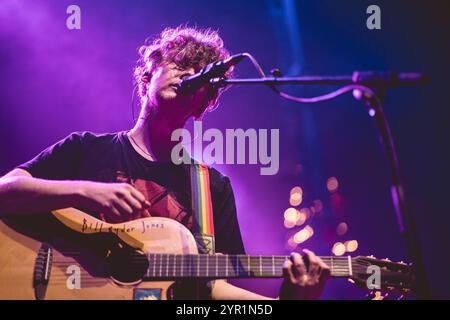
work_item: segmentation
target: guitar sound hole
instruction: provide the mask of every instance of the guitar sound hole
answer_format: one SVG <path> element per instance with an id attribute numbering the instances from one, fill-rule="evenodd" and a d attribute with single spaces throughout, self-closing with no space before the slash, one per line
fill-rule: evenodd
<path id="1" fill-rule="evenodd" d="M 148 268 L 148 261 L 147 256 L 135 250 L 126 248 L 113 250 L 107 259 L 108 264 L 108 268 L 110 276 L 117 282 L 123 284 L 134 284 L 140 282 L 146 273 Z"/>

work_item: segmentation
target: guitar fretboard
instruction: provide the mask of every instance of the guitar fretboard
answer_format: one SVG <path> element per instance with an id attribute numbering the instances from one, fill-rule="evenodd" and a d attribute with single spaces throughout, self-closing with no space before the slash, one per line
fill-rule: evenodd
<path id="1" fill-rule="evenodd" d="M 236 255 L 219 255 L 197 254 L 183 255 L 185 254 L 147 254 L 149 264 L 146 276 L 146 278 L 185 278 L 183 277 L 195 278 L 278 278 L 283 276 L 282 268 L 285 260 L 289 259 L 289 256 L 258 256 Z M 320 258 L 331 268 L 331 276 L 336 277 L 348 277 L 352 275 L 352 261 L 351 257 L 338 257 L 328 256 Z"/>

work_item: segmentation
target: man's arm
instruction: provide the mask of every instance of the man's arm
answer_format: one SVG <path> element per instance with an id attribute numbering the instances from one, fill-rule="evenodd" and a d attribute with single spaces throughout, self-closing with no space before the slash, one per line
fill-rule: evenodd
<path id="1" fill-rule="evenodd" d="M 55 209 L 74 206 L 81 199 L 80 183 L 75 181 L 54 181 L 34 178 L 26 170 L 20 169 L 15 169 L 4 176 L 0 178 L 0 212 L 5 213 L 29 213 L 46 212 Z"/>
<path id="2" fill-rule="evenodd" d="M 82 206 L 87 208 L 96 212 L 101 212 L 113 220 L 119 220 L 123 217 L 129 218 L 150 205 L 143 195 L 131 185 L 124 183 L 103 183 L 88 181 L 64 180 L 49 180 L 32 177 L 26 170 L 20 169 L 15 169 L 4 176 L 0 178 L 0 213 L 33 213 L 46 212 L 57 209 L 75 206 Z"/>

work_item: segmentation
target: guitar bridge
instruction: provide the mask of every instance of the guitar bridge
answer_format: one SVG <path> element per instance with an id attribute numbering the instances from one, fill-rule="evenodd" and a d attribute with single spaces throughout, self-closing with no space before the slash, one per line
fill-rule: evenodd
<path id="1" fill-rule="evenodd" d="M 47 244 L 44 243 L 38 251 L 35 263 L 33 277 L 33 285 L 36 299 L 41 300 L 45 299 L 45 295 L 50 276 L 53 256 L 53 252 L 51 247 Z"/>

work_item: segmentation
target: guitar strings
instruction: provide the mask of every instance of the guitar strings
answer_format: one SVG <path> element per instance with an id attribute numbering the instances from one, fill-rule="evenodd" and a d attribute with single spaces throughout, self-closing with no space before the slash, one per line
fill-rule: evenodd
<path id="1" fill-rule="evenodd" d="M 194 254 L 151 253 L 147 254 L 139 254 L 133 255 L 127 269 L 131 271 L 138 266 L 136 262 L 148 261 L 149 265 L 143 277 L 163 278 L 167 281 L 190 277 L 203 278 L 218 278 L 225 277 L 229 278 L 258 277 L 266 278 L 283 276 L 280 268 L 285 260 L 289 259 L 289 256 L 257 256 L 235 255 L 215 255 L 213 259 L 211 255 L 203 254 Z M 349 268 L 348 257 L 321 257 L 326 264 L 331 264 L 331 275 L 335 277 L 349 277 Z M 97 278 L 93 275 L 87 274 L 85 270 L 80 279 L 83 283 L 91 285 L 105 285 L 112 281 L 108 276 Z M 57 256 L 53 262 L 55 267 L 62 268 L 66 268 L 74 264 L 73 261 L 59 261 Z M 70 274 L 63 274 L 51 275 L 52 280 L 56 282 L 66 282 Z M 352 269 L 353 273 L 365 272 L 367 266 L 361 266 L 353 262 Z M 78 256 L 82 252 L 70 251 L 60 252 L 64 255 L 74 255 Z M 250 258 L 250 264 L 245 267 L 243 261 L 238 258 L 244 258 L 247 262 Z M 184 261 L 180 264 L 179 261 L 182 256 Z M 206 262 L 212 262 L 207 266 L 203 265 Z M 61 259 L 71 259 L 66 256 Z M 266 264 L 270 261 L 270 265 Z M 153 268 L 153 272 L 149 271 Z"/>

